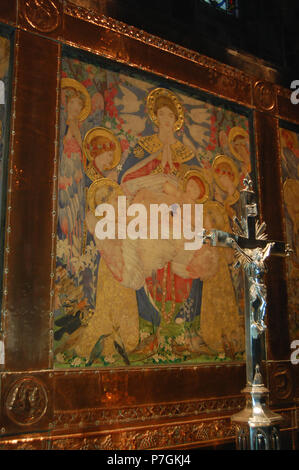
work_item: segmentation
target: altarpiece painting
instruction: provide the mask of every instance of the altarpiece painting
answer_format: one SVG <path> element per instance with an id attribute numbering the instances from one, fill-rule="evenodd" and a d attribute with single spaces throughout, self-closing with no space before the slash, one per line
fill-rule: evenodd
<path id="1" fill-rule="evenodd" d="M 95 234 L 96 218 L 93 212 L 98 204 L 108 203 L 117 209 L 118 196 L 125 196 L 127 204 L 167 204 L 169 208 L 186 203 L 203 204 L 204 228 L 215 228 L 226 231 L 232 231 L 234 216 L 239 214 L 240 196 L 244 177 L 255 169 L 250 142 L 251 118 L 247 109 L 206 94 L 193 91 L 177 84 L 87 55 L 77 55 L 68 49 L 62 58 L 60 138 L 60 152 L 58 180 L 58 221 L 57 230 L 54 338 L 56 367 L 120 366 L 212 362 L 244 360 L 244 304 L 242 275 L 233 266 L 233 253 L 229 250 L 204 246 L 200 251 L 184 250 L 183 239 L 151 240 L 138 235 L 133 239 L 98 239 Z"/>

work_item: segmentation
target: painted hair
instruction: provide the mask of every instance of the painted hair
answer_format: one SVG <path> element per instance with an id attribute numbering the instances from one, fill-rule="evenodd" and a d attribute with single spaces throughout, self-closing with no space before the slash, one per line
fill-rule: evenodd
<path id="1" fill-rule="evenodd" d="M 169 108 L 174 114 L 175 115 L 175 119 L 178 120 L 178 113 L 175 105 L 171 99 L 165 96 L 159 96 L 156 100 L 154 106 L 154 113 L 157 115 L 158 110 L 163 107 L 165 106 Z"/>
<path id="2" fill-rule="evenodd" d="M 90 153 L 93 159 L 98 155 L 99 155 L 107 151 L 115 150 L 116 147 L 114 142 L 103 136 L 96 136 L 90 141 L 89 146 Z"/>
<path id="3" fill-rule="evenodd" d="M 197 186 L 200 191 L 200 198 L 205 192 L 205 187 L 201 179 L 198 177 L 194 175 L 188 179 L 187 184 L 191 181 L 194 181 L 197 185 Z"/>
<path id="4" fill-rule="evenodd" d="M 232 169 L 228 163 L 222 162 L 216 167 L 215 172 L 220 176 L 221 176 L 225 175 L 229 177 L 231 181 L 234 181 L 235 177 L 234 173 L 233 173 Z"/>
<path id="5" fill-rule="evenodd" d="M 66 87 L 65 90 L 65 95 L 67 104 L 72 98 L 78 98 L 81 100 L 82 104 L 82 108 L 85 106 L 86 100 L 85 96 L 78 90 L 75 89 L 71 87 Z"/>

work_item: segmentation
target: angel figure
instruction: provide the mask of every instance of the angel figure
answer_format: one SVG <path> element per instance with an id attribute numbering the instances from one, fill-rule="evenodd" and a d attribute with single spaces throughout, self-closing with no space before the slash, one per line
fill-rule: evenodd
<path id="1" fill-rule="evenodd" d="M 214 189 L 214 194 L 215 200 L 223 205 L 227 213 L 232 220 L 236 211 L 231 207 L 239 200 L 240 194 L 237 188 L 239 184 L 239 172 L 235 164 L 231 158 L 224 155 L 217 155 L 214 160 L 212 166 L 213 171 Z"/>
<path id="2" fill-rule="evenodd" d="M 88 230 L 93 237 L 97 248 L 100 254 L 96 292 L 96 303 L 94 313 L 87 326 L 83 328 L 77 342 L 73 346 L 77 354 L 82 357 L 89 358 L 93 350 L 101 337 L 106 339 L 101 346 L 101 357 L 114 362 L 113 356 L 118 355 L 120 359 L 126 358 L 128 353 L 137 346 L 139 338 L 139 332 L 138 311 L 135 291 L 123 285 L 124 269 L 124 261 L 122 245 L 123 240 L 113 239 L 99 240 L 95 233 L 96 224 L 99 220 L 95 215 L 95 209 L 99 204 L 106 203 L 115 208 L 114 213 L 117 213 L 118 196 L 124 195 L 121 188 L 115 181 L 100 176 L 94 180 L 88 190 L 87 197 L 87 209 L 86 222 Z M 134 261 L 136 267 L 139 261 L 131 256 L 131 265 Z M 89 360 L 86 365 L 93 365 Z M 113 221 L 117 224 L 117 218 Z"/>
<path id="3" fill-rule="evenodd" d="M 85 87 L 76 80 L 68 78 L 63 78 L 61 85 L 64 98 L 66 114 L 67 116 L 63 140 L 63 145 L 58 182 L 59 222 L 59 229 L 63 237 L 67 239 L 71 248 L 71 256 L 78 256 L 81 252 L 81 242 L 83 231 L 85 213 L 84 200 L 84 173 L 82 151 L 82 139 L 80 129 L 80 123 L 86 119 L 90 113 L 91 107 L 90 97 Z"/>
<path id="4" fill-rule="evenodd" d="M 249 144 L 249 136 L 246 130 L 239 126 L 234 126 L 230 131 L 228 137 L 228 143 L 229 149 L 231 153 L 241 164 L 241 170 L 240 183 L 242 184 L 244 176 L 251 172 L 251 164 Z"/>
<path id="5" fill-rule="evenodd" d="M 117 179 L 117 173 L 115 169 L 121 158 L 121 147 L 119 141 L 111 131 L 103 127 L 96 127 L 89 130 L 86 134 L 83 141 L 84 161 L 84 166 L 86 174 L 92 181 L 99 178 L 104 177 L 115 180 Z"/>

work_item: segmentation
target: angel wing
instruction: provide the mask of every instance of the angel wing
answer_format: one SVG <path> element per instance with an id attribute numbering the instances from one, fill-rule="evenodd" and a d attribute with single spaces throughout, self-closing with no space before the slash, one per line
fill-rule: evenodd
<path id="1" fill-rule="evenodd" d="M 197 144 L 201 144 L 205 139 L 208 140 L 208 128 L 201 124 L 200 125 L 196 124 L 193 124 L 189 126 L 189 130 L 190 134 L 193 139 Z"/>
<path id="2" fill-rule="evenodd" d="M 140 134 L 144 131 L 146 122 L 146 119 L 144 119 L 138 116 L 132 114 L 126 113 L 121 113 L 120 115 L 124 121 L 123 128 L 126 131 L 130 130 L 136 135 Z"/>
<path id="3" fill-rule="evenodd" d="M 120 74 L 119 76 L 121 81 L 124 83 L 127 82 L 134 87 L 140 90 L 147 92 L 152 88 L 152 85 L 151 84 L 127 75 Z"/>
<path id="4" fill-rule="evenodd" d="M 122 112 L 127 113 L 133 113 L 137 112 L 140 108 L 141 104 L 141 102 L 136 95 L 136 94 L 123 85 L 119 85 L 119 87 L 123 95 L 122 99 L 116 98 L 115 97 L 115 102 L 116 106 L 123 105 Z"/>
<path id="5" fill-rule="evenodd" d="M 80 143 L 73 137 L 65 137 L 60 162 L 58 185 L 58 205 L 59 209 L 58 218 L 58 232 L 62 239 L 66 238 L 71 248 L 71 257 L 80 255 L 84 229 L 85 208 L 84 179 L 84 173 L 82 161 L 82 153 Z"/>
<path id="6" fill-rule="evenodd" d="M 205 122 L 209 122 L 211 115 L 211 110 L 197 107 L 190 110 L 190 115 L 193 121 L 198 124 L 201 123 Z"/>

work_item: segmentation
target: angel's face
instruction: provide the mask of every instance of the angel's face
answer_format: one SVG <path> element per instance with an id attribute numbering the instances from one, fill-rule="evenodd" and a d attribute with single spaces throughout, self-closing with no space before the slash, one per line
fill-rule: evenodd
<path id="1" fill-rule="evenodd" d="M 196 181 L 193 179 L 189 179 L 186 186 L 186 192 L 189 197 L 193 200 L 199 199 L 201 192 L 200 188 Z"/>
<path id="2" fill-rule="evenodd" d="M 79 119 L 80 114 L 84 106 L 83 102 L 82 101 L 79 97 L 75 96 L 71 98 L 70 98 L 68 102 L 67 108 L 68 116 L 69 119 Z"/>
<path id="3" fill-rule="evenodd" d="M 248 162 L 249 160 L 249 143 L 248 139 L 242 136 L 237 136 L 233 141 L 233 146 L 235 150 L 240 156 L 244 162 Z"/>
<path id="4" fill-rule="evenodd" d="M 95 157 L 95 163 L 97 167 L 99 170 L 104 171 L 111 168 L 112 162 L 113 164 L 114 154 L 114 150 L 108 150 L 110 151 L 106 151 L 100 154 Z"/>

